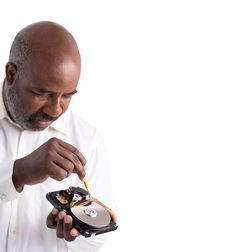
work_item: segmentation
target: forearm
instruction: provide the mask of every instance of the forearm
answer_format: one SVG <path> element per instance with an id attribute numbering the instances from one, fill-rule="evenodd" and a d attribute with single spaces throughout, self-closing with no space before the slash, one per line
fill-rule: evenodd
<path id="1" fill-rule="evenodd" d="M 25 182 L 24 183 L 22 164 L 22 159 L 17 159 L 19 160 L 15 160 L 13 167 L 12 180 L 15 187 L 17 191 L 17 192 L 21 192 L 23 189 Z"/>

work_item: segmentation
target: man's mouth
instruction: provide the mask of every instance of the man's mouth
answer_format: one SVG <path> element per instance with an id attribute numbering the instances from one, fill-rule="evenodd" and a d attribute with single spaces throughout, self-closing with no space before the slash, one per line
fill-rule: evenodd
<path id="1" fill-rule="evenodd" d="M 33 114 L 30 118 L 29 120 L 33 125 L 33 127 L 38 128 L 42 128 L 42 129 L 47 127 L 48 126 L 53 122 L 59 118 L 61 116 L 55 117 L 53 117 L 49 115 L 45 114 L 40 115 L 38 116 L 37 114 Z"/>
<path id="2" fill-rule="evenodd" d="M 47 121 L 40 120 L 36 120 L 37 124 L 43 127 L 45 126 L 45 127 L 51 124 L 53 121 L 49 121 L 45 120 Z"/>

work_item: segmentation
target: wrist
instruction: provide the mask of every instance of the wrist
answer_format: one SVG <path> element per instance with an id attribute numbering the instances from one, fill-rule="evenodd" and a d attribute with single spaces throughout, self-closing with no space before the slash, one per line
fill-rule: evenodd
<path id="1" fill-rule="evenodd" d="M 15 187 L 17 191 L 18 192 L 22 192 L 24 185 L 22 173 L 21 163 L 21 159 L 17 159 L 14 163 L 13 167 L 12 180 Z"/>

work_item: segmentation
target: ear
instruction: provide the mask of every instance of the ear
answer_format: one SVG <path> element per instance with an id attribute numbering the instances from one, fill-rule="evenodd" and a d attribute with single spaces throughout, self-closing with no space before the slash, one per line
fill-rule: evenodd
<path id="1" fill-rule="evenodd" d="M 16 78 L 17 76 L 17 68 L 15 64 L 8 62 L 6 65 L 5 69 L 6 75 L 6 81 L 8 85 L 12 85 L 12 84 Z"/>

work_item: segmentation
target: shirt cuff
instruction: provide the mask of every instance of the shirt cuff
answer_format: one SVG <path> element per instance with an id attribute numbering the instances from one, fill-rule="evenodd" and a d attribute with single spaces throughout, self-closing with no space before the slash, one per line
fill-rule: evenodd
<path id="1" fill-rule="evenodd" d="M 8 161 L 0 163 L 0 203 L 4 203 L 18 198 L 19 194 L 16 190 L 12 180 L 13 168 L 15 160 L 10 160 L 12 161 Z"/>

